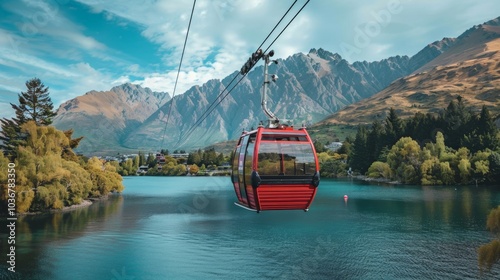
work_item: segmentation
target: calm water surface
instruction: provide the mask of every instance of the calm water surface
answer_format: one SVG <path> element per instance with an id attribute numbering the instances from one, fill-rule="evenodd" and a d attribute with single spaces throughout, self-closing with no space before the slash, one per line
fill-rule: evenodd
<path id="1" fill-rule="evenodd" d="M 297 211 L 249 212 L 234 205 L 235 197 L 229 177 L 130 177 L 124 179 L 125 192 L 88 207 L 70 212 L 39 216 L 22 217 L 17 222 L 16 245 L 16 274 L 8 273 L 4 260 L 1 265 L 0 278 L 11 279 L 278 279 L 500 279 L 500 264 L 490 272 L 479 274 L 476 249 L 482 244 L 490 241 L 494 236 L 485 229 L 486 217 L 490 210 L 500 204 L 500 191 L 490 187 L 421 187 L 372 185 L 357 181 L 322 180 L 315 200 L 309 212 Z M 6 230 L 2 229 L 1 260 L 6 258 Z M 343 200 L 344 193 L 349 196 L 347 203 Z"/>

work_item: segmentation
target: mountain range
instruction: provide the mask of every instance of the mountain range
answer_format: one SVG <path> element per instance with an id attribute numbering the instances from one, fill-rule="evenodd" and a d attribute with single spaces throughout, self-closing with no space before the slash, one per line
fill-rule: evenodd
<path id="1" fill-rule="evenodd" d="M 333 123 L 347 124 L 358 123 L 371 123 L 375 120 L 383 120 L 386 116 L 390 107 L 395 108 L 398 114 L 403 117 L 413 116 L 416 112 L 427 113 L 438 113 L 459 95 L 463 98 L 465 105 L 479 111 L 484 104 L 495 116 L 500 116 L 500 17 L 482 24 L 475 26 L 468 30 L 448 44 L 447 50 L 409 75 L 396 80 L 383 90 L 372 96 L 349 106 L 323 120 L 320 124 Z"/>
<path id="2" fill-rule="evenodd" d="M 308 54 L 298 53 L 270 65 L 269 72 L 280 78 L 269 85 L 268 106 L 280 119 L 293 119 L 295 126 L 309 126 L 318 122 L 355 124 L 371 122 L 375 118 L 383 119 L 390 106 L 405 115 L 413 115 L 416 111 L 433 112 L 441 108 L 457 94 L 472 97 L 467 99 L 472 106 L 487 105 L 495 111 L 495 107 L 499 108 L 499 87 L 499 18 L 473 27 L 456 38 L 444 38 L 429 44 L 412 57 L 396 56 L 373 62 L 355 62 L 351 64 L 339 55 L 320 48 L 310 50 Z M 261 109 L 261 91 L 263 79 L 263 66 L 257 66 L 244 78 L 237 71 L 221 80 L 215 79 L 193 87 L 172 99 L 167 93 L 153 92 L 137 85 L 125 84 L 103 92 L 92 91 L 68 101 L 60 106 L 54 125 L 61 129 L 73 128 L 75 137 L 84 136 L 79 148 L 80 153 L 89 154 L 144 150 L 153 151 L 163 148 L 192 150 L 218 142 L 235 139 L 246 129 L 250 129 L 266 118 Z M 214 109 L 209 115 L 203 114 L 209 109 Z"/>

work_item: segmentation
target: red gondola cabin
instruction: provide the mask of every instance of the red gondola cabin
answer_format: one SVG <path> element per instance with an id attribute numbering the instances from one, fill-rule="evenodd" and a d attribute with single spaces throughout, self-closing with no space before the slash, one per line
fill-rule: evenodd
<path id="1" fill-rule="evenodd" d="M 264 79 L 261 104 L 264 112 L 268 117 L 268 124 L 266 128 L 261 126 L 256 130 L 245 132 L 241 135 L 235 150 L 232 165 L 232 174 L 231 178 L 238 201 L 236 204 L 246 209 L 259 212 L 265 210 L 308 210 L 315 196 L 320 179 L 318 161 L 314 146 L 305 128 L 295 129 L 293 127 L 281 124 L 279 119 L 267 108 L 266 94 L 269 81 L 268 67 L 271 62 L 279 63 L 275 60 L 269 60 L 275 54 L 272 50 L 266 54 L 259 48 L 241 69 L 241 74 L 246 75 L 253 65 L 260 59 L 264 59 Z M 278 77 L 273 74 L 272 79 L 275 83 Z"/>
<path id="2" fill-rule="evenodd" d="M 266 210 L 308 210 L 315 196 L 320 179 L 317 156 L 311 140 L 305 128 L 297 129 L 281 125 L 277 128 L 268 128 L 260 127 L 256 130 L 242 134 L 236 147 L 232 164 L 232 180 L 238 201 L 236 204 L 245 208 L 259 212 Z"/>

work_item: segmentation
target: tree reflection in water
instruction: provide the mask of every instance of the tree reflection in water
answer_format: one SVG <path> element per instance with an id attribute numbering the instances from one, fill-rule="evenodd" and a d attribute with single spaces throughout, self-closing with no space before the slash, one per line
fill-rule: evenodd
<path id="1" fill-rule="evenodd" d="M 18 271 L 14 279 L 43 279 L 43 275 L 39 275 L 41 262 L 48 255 L 43 250 L 44 246 L 32 246 L 37 243 L 58 242 L 65 242 L 85 235 L 90 231 L 99 231 L 107 224 L 99 222 L 111 218 L 119 213 L 123 205 L 123 197 L 118 194 L 116 195 L 112 194 L 106 199 L 98 201 L 87 207 L 82 207 L 67 211 L 19 216 L 16 222 L 16 264 Z M 8 246 L 1 246 L 0 254 L 5 256 L 7 253 Z M 0 278 L 4 279 L 8 275 L 3 275 L 6 270 L 4 263 L 0 267 L 2 271 Z M 5 229 L 2 228 L 1 234 L 6 236 Z"/>

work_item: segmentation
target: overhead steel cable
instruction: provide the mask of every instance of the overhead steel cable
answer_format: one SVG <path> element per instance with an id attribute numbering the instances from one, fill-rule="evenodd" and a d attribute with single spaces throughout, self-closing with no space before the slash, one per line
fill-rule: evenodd
<path id="1" fill-rule="evenodd" d="M 230 82 L 229 82 L 227 86 L 224 86 L 224 88 L 204 112 L 187 132 L 188 136 L 191 134 L 191 130 L 197 127 L 206 118 L 205 114 L 206 115 L 210 114 L 213 110 L 211 110 L 215 103 L 219 98 L 227 89 L 234 81 L 237 77 L 237 75 L 236 74 Z M 295 0 L 274 27 L 260 45 L 255 52 L 257 52 L 264 44 L 267 40 L 272 34 L 291 10 L 298 0 Z M 181 139 L 176 143 L 179 144 Z M 220 104 L 220 101 L 219 103 L 216 104 Z"/>
<path id="2" fill-rule="evenodd" d="M 214 108 L 220 104 L 232 91 L 246 76 L 248 74 L 245 74 L 241 76 L 241 77 L 235 85 L 228 91 L 227 92 L 217 103 Z M 208 116 L 213 110 L 212 110 L 198 123 L 198 125 L 190 127 L 193 129 L 190 129 L 184 139 L 187 140 L 190 135 L 195 131 L 196 127 L 200 125 Z M 180 140 L 178 142 L 180 145 Z M 238 77 L 238 75 L 234 76 L 237 77 Z"/>
<path id="3" fill-rule="evenodd" d="M 282 34 L 300 13 L 310 1 L 311 0 L 307 0 L 306 2 L 299 10 L 294 16 L 282 30 L 278 35 L 264 51 L 263 53 L 267 53 L 267 52 L 270 48 L 275 42 Z"/>
<path id="4" fill-rule="evenodd" d="M 235 75 L 231 81 L 229 82 L 227 86 L 224 86 L 224 88 L 218 96 L 214 99 L 210 105 L 200 117 L 196 120 L 195 124 L 188 129 L 188 133 L 193 127 L 195 127 L 201 123 L 211 111 L 209 113 L 209 110 L 213 107 L 215 103 L 224 92 L 225 91 L 227 91 L 227 89 L 233 82 L 238 76 L 239 75 Z M 179 139 L 178 144 L 180 141 Z"/>
<path id="5" fill-rule="evenodd" d="M 194 131 L 208 116 L 231 92 L 243 79 L 248 73 L 245 73 L 231 89 L 228 92 L 227 89 L 237 77 L 237 74 L 214 100 L 209 107 L 205 111 L 202 115 L 188 131 L 184 137 L 186 140 Z M 271 31 L 257 49 L 256 52 L 260 49 L 275 30 L 283 20 L 298 0 L 295 0 L 288 9 Z M 299 10 L 282 30 L 267 48 L 266 51 L 269 49 L 288 27 L 309 2 L 311 0 L 308 0 Z M 227 92 L 220 100 L 219 98 L 226 90 Z M 181 139 L 179 139 L 177 145 L 181 143 Z M 214 103 L 219 100 L 216 104 Z M 215 104 L 215 106 L 212 105 Z"/>
<path id="6" fill-rule="evenodd" d="M 295 0 L 288 9 L 278 22 L 271 31 L 260 45 L 256 50 L 255 52 L 257 52 L 263 45 L 275 30 L 286 16 L 296 3 L 299 0 Z M 272 45 L 276 39 L 270 44 Z M 305 5 L 300 9 L 301 11 Z M 295 18 L 297 15 L 297 14 L 293 17 Z M 279 34 L 281 35 L 281 34 L 283 31 Z M 309 2 L 309 1 L 310 0 L 306 1 Z M 291 22 L 287 23 L 290 24 L 290 23 Z"/>
<path id="7" fill-rule="evenodd" d="M 171 114 L 172 106 L 175 101 L 175 99 L 174 99 L 177 86 L 181 68 L 185 51 L 191 25 L 195 7 L 196 3 L 196 0 L 194 0 L 189 21 L 187 30 L 185 38 L 181 56 L 179 65 L 175 82 L 172 97 L 167 116 L 161 142 L 159 149 L 160 150 L 161 149 L 163 145 L 166 132 L 169 119 Z"/>

